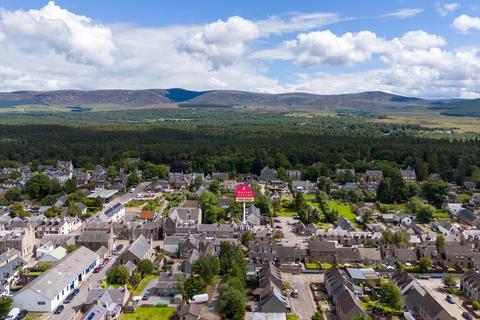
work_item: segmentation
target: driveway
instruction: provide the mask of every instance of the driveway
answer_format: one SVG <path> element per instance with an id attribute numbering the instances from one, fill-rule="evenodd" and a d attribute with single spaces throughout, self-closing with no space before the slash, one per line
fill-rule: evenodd
<path id="1" fill-rule="evenodd" d="M 443 287 L 442 279 L 431 278 L 427 280 L 417 279 L 420 284 L 433 296 L 436 301 L 456 319 L 463 319 L 462 313 L 466 311 L 461 305 L 464 301 L 459 297 L 455 297 L 456 304 L 452 304 L 447 301 L 446 297 L 448 293 L 446 291 Z"/>
<path id="2" fill-rule="evenodd" d="M 317 308 L 316 304 L 314 300 L 313 295 L 310 289 L 310 283 L 324 283 L 324 274 L 300 274 L 282 273 L 282 281 L 290 283 L 292 287 L 297 289 L 299 293 L 298 298 L 288 297 L 288 299 L 293 313 L 297 315 L 299 319 L 306 320 L 310 320 L 315 312 Z"/>

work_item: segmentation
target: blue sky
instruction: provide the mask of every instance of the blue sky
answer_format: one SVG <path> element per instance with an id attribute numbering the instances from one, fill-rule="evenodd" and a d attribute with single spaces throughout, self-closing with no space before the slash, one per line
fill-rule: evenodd
<path id="1" fill-rule="evenodd" d="M 218 89 L 233 89 L 266 92 L 303 91 L 322 94 L 328 94 L 379 90 L 413 96 L 440 98 L 451 97 L 480 98 L 480 2 L 472 0 L 423 1 L 403 0 L 382 1 L 378 0 L 327 0 L 197 1 L 122 1 L 98 0 L 40 1 L 0 0 L 0 85 L 4 91 L 29 89 L 40 90 L 75 88 L 81 89 L 182 87 L 195 90 Z"/>

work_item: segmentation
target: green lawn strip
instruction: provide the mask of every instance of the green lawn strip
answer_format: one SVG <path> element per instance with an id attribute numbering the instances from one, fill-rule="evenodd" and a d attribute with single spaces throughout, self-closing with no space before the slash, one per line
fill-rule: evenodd
<path id="1" fill-rule="evenodd" d="M 134 292 L 134 295 L 137 296 L 141 295 L 143 291 L 150 282 L 154 280 L 157 276 L 155 275 L 149 275 L 147 276 L 141 280 Z"/>
<path id="2" fill-rule="evenodd" d="M 121 320 L 169 320 L 173 315 L 175 311 L 175 308 L 161 307 L 138 307 L 134 313 L 130 314 L 126 313 L 121 318 Z"/>

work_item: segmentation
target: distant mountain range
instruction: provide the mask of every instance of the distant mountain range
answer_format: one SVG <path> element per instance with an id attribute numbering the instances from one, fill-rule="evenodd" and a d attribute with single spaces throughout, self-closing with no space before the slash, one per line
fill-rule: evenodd
<path id="1" fill-rule="evenodd" d="M 450 112 L 457 104 L 461 104 L 462 112 L 466 109 L 480 109 L 480 100 L 442 101 L 434 101 L 396 95 L 378 91 L 349 94 L 327 95 L 321 95 L 306 93 L 294 93 L 272 94 L 227 90 L 193 91 L 177 88 L 170 89 L 120 90 L 94 90 L 90 91 L 72 90 L 44 91 L 21 91 L 0 93 L 0 108 L 11 108 L 24 105 L 33 106 L 48 106 L 72 108 L 97 108 L 106 107 L 120 109 L 154 108 L 159 107 L 193 107 L 258 108 L 276 110 L 303 110 L 307 111 L 337 109 L 363 109 L 367 110 L 390 109 L 420 107 L 431 108 Z"/>

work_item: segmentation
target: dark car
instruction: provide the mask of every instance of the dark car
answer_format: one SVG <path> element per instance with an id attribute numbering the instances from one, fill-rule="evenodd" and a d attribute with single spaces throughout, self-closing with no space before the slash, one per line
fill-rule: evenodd
<path id="1" fill-rule="evenodd" d="M 462 313 L 463 318 L 467 319 L 468 320 L 472 320 L 473 318 L 473 316 L 469 313 L 465 311 L 465 312 Z"/>
<path id="2" fill-rule="evenodd" d="M 74 289 L 72 293 L 73 297 L 77 295 L 80 291 L 81 290 L 77 288 L 75 289 Z"/>
<path id="3" fill-rule="evenodd" d="M 21 320 L 25 318 L 26 317 L 28 312 L 26 311 L 28 310 L 21 310 L 20 312 L 15 319 L 17 320 Z"/>
<path id="4" fill-rule="evenodd" d="M 150 293 L 146 292 L 142 297 L 142 300 L 148 300 L 150 297 Z"/>
<path id="5" fill-rule="evenodd" d="M 119 244 L 116 248 L 117 251 L 119 251 L 123 249 L 123 245 L 121 244 Z"/>
<path id="6" fill-rule="evenodd" d="M 59 305 L 55 310 L 54 312 L 55 314 L 59 314 L 64 310 L 64 306 L 63 305 Z"/>
<path id="7" fill-rule="evenodd" d="M 69 294 L 71 295 L 68 295 L 64 301 L 65 304 L 67 304 L 71 302 L 74 296 L 72 295 L 74 294 Z"/>

